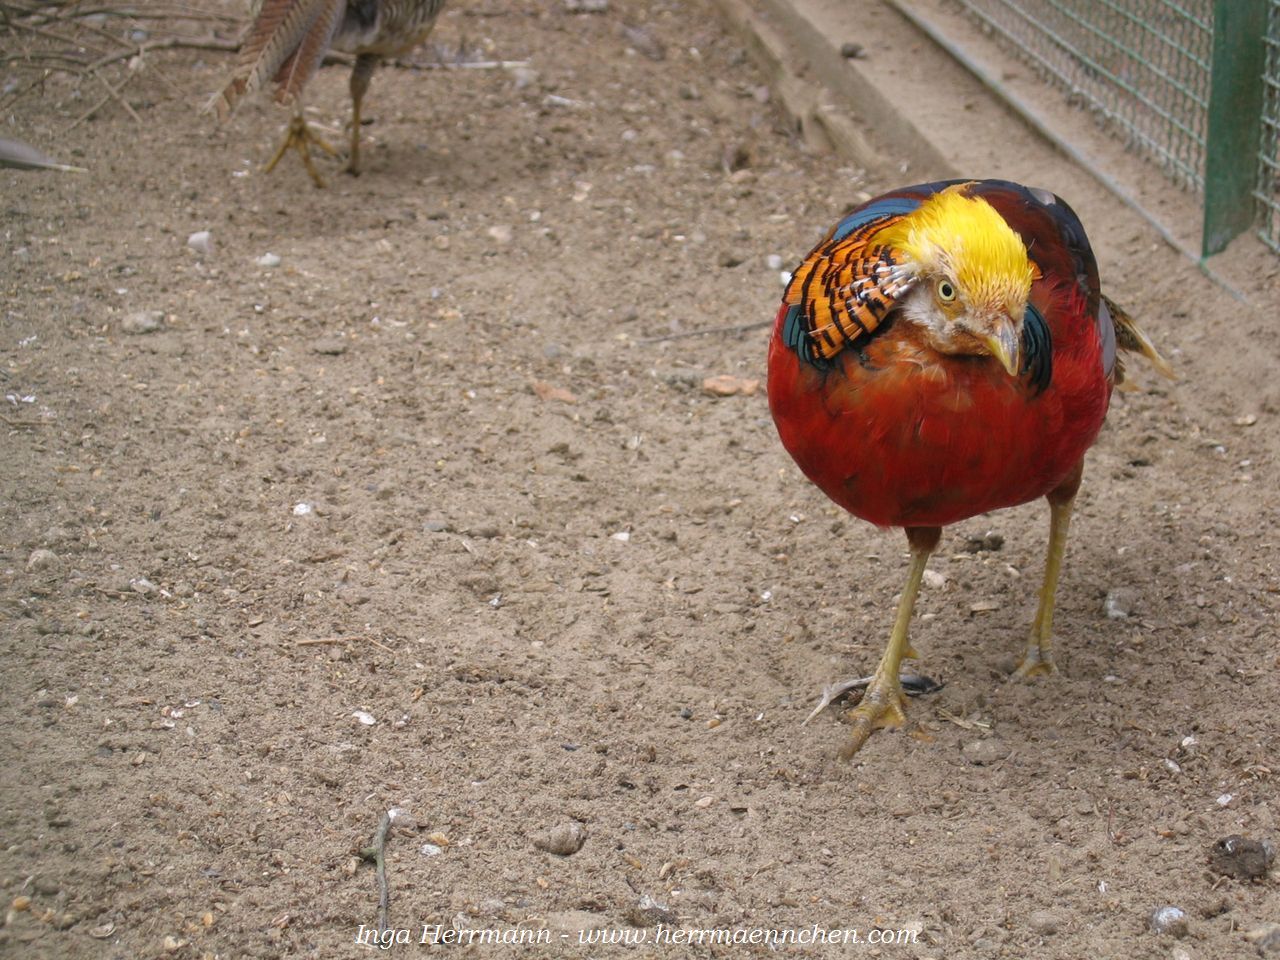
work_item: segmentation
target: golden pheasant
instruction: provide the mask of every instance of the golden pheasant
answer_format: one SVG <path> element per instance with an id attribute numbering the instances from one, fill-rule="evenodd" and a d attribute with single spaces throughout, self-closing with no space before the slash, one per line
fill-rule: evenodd
<path id="1" fill-rule="evenodd" d="M 254 17 L 241 44 L 237 65 L 230 81 L 210 104 L 224 120 L 242 97 L 273 83 L 277 102 L 295 105 L 295 112 L 282 142 L 265 169 L 270 172 L 289 148 L 297 148 L 315 185 L 323 187 L 323 181 L 311 160 L 312 144 L 336 157 L 336 151 L 312 132 L 302 116 L 298 98 L 330 48 L 356 55 L 349 83 L 352 102 L 351 141 L 346 171 L 358 175 L 362 102 L 374 71 L 381 60 L 403 55 L 427 38 L 446 0 L 256 0 Z"/>
<path id="2" fill-rule="evenodd" d="M 887 648 L 852 718 L 852 735 L 843 752 L 852 756 L 876 727 L 905 722 L 904 699 L 899 674 L 902 659 L 916 656 L 908 641 L 908 626 L 929 556 L 938 543 L 943 525 L 1045 496 L 1051 505 L 1048 559 L 1031 636 L 1017 672 L 1021 676 L 1057 672 L 1051 656 L 1053 606 L 1074 497 L 1081 481 L 1084 456 L 1101 429 L 1113 388 L 1123 374 L 1116 347 L 1141 352 L 1169 377 L 1169 367 L 1129 317 L 1100 292 L 1097 266 L 1083 227 L 1068 205 L 1053 194 L 1002 180 L 938 182 L 903 188 L 865 203 L 844 218 L 794 271 L 775 322 L 768 365 L 768 400 L 782 443 L 811 481 L 847 511 L 880 526 L 904 526 L 912 558 Z"/>

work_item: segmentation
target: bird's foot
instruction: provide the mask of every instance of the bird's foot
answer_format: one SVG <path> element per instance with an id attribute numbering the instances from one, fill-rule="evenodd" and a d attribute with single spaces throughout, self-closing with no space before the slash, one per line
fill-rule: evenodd
<path id="1" fill-rule="evenodd" d="M 819 702 L 800 726 L 805 726 L 827 708 L 851 691 L 866 689 L 875 680 L 874 675 L 826 684 L 822 689 Z M 942 688 L 945 684 L 926 675 L 902 674 L 900 678 L 900 685 L 907 696 L 916 696 L 932 693 Z"/>
<path id="2" fill-rule="evenodd" d="M 896 677 L 890 678 L 884 675 L 877 674 L 866 690 L 857 706 L 850 711 L 852 726 L 850 737 L 839 753 L 844 760 L 852 757 L 863 745 L 874 730 L 883 727 L 900 727 L 906 723 L 905 696 L 901 685 Z"/>
<path id="3" fill-rule="evenodd" d="M 272 158 L 265 167 L 265 172 L 270 173 L 289 149 L 296 149 L 300 154 L 306 169 L 316 187 L 323 188 L 325 184 L 313 163 L 310 147 L 314 146 L 334 157 L 338 157 L 338 152 L 324 140 L 313 132 L 307 122 L 300 114 L 295 114 L 291 120 L 281 143 Z"/>
<path id="4" fill-rule="evenodd" d="M 1058 674 L 1058 668 L 1053 659 L 1050 645 L 1033 638 L 1028 644 L 1023 656 L 1015 670 L 1012 676 L 1022 679 L 1026 679 L 1039 676 L 1053 676 Z"/>

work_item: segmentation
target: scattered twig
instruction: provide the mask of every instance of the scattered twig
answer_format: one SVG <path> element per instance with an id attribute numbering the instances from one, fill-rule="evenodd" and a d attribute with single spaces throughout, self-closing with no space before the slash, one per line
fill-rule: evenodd
<path id="1" fill-rule="evenodd" d="M 234 52 L 238 50 L 240 45 L 238 41 L 226 40 L 214 37 L 196 39 L 176 37 L 166 37 L 142 42 L 121 51 L 107 55 L 88 65 L 87 69 L 91 71 L 156 50 L 175 49 L 189 49 L 211 51 Z"/>
<path id="2" fill-rule="evenodd" d="M 67 132 L 74 130 L 81 124 L 90 119 L 104 106 L 113 99 L 119 101 L 140 125 L 142 121 L 136 113 L 127 103 L 120 94 L 119 90 L 131 79 L 132 73 L 121 83 L 120 88 L 113 88 L 107 80 L 95 71 L 90 74 L 96 76 L 108 90 L 108 94 L 96 102 L 92 106 L 73 121 L 67 128 Z"/>
<path id="3" fill-rule="evenodd" d="M 379 891 L 379 932 L 389 929 L 389 886 L 386 878 L 385 857 L 386 840 L 392 820 L 391 812 L 387 811 L 383 814 L 372 844 L 358 852 L 362 860 L 375 862 Z"/>
<path id="4" fill-rule="evenodd" d="M 769 326 L 774 321 L 770 320 L 743 324 L 705 328 L 640 339 L 636 342 L 647 344 L 670 341 L 687 338 L 720 334 L 734 334 L 747 332 Z"/>
<path id="5" fill-rule="evenodd" d="M 296 646 L 309 646 L 326 645 L 353 642 L 365 642 L 373 645 L 389 653 L 395 654 L 394 649 L 380 642 L 372 637 L 354 636 L 346 637 L 305 638 L 297 641 Z"/>
<path id="6" fill-rule="evenodd" d="M 385 60 L 383 65 L 401 69 L 424 70 L 456 70 L 463 69 L 486 70 L 513 69 L 529 66 L 530 60 L 496 60 L 448 62 L 424 62 L 400 58 Z M 323 63 L 327 65 L 334 64 L 351 66 L 355 61 L 355 56 L 341 51 L 330 50 L 325 55 Z"/>
<path id="7" fill-rule="evenodd" d="M 131 71 L 118 86 L 114 86 L 100 73 L 95 71 L 94 74 L 106 89 L 121 105 L 138 124 L 142 126 L 142 120 L 121 94 L 122 89 L 137 75 Z"/>
<path id="8" fill-rule="evenodd" d="M 15 428 L 28 428 L 43 427 L 49 424 L 44 421 L 28 421 L 14 420 L 0 413 L 0 420 L 9 426 Z"/>
<path id="9" fill-rule="evenodd" d="M 942 719 L 955 724 L 966 730 L 971 730 L 977 728 L 986 729 L 990 729 L 992 725 L 989 721 L 977 720 L 971 720 L 957 715 L 949 711 L 946 708 L 938 707 L 937 712 Z"/>

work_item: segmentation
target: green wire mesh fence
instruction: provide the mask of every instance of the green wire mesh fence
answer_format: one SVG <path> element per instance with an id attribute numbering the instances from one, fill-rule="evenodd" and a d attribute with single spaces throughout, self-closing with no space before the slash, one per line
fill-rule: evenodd
<path id="1" fill-rule="evenodd" d="M 963 5 L 990 31 L 1016 48 L 1019 54 L 1065 91 L 1070 100 L 1095 114 L 1116 135 L 1160 165 L 1176 183 L 1197 191 L 1202 189 L 1207 125 L 1213 19 L 1210 0 L 1044 0 L 962 0 Z"/>
<path id="2" fill-rule="evenodd" d="M 1266 59 L 1263 77 L 1264 89 L 1261 139 L 1259 157 L 1259 176 L 1255 196 L 1259 206 L 1260 224 L 1260 237 L 1274 250 L 1280 253 L 1280 0 L 1269 0 Z"/>
<path id="3" fill-rule="evenodd" d="M 1260 223 L 1263 240 L 1280 252 L 1280 196 L 1276 193 L 1280 162 L 1280 0 L 957 0 L 980 25 L 1067 94 L 1068 100 L 1091 112 L 1113 136 L 1163 169 L 1172 182 L 1200 196 L 1205 214 L 1202 250 L 1205 257 L 1222 249 L 1231 238 L 1254 221 Z"/>

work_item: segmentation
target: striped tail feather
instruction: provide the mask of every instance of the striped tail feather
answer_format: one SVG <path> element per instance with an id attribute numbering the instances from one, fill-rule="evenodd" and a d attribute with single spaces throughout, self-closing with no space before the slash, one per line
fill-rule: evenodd
<path id="1" fill-rule="evenodd" d="M 1111 316 L 1115 328 L 1116 344 L 1121 350 L 1143 355 L 1161 375 L 1171 380 L 1176 380 L 1177 376 L 1172 367 L 1158 351 L 1130 314 L 1104 294 L 1102 298 Z M 1116 355 L 1115 381 L 1118 385 L 1124 382 L 1124 370 L 1122 358 Z"/>
<path id="2" fill-rule="evenodd" d="M 216 111 L 220 121 L 228 117 L 242 98 L 272 83 L 276 84 L 275 100 L 287 104 L 299 95 L 327 52 L 345 11 L 346 0 L 264 0 L 242 43 L 234 74 L 225 87 L 206 104 L 206 109 Z"/>

